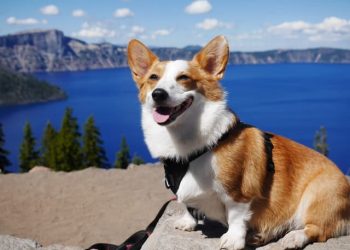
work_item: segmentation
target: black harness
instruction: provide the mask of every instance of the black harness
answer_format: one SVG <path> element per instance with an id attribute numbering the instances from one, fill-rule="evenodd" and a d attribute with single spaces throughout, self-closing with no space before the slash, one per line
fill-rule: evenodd
<path id="1" fill-rule="evenodd" d="M 189 168 L 190 163 L 214 148 L 228 137 L 231 132 L 238 132 L 245 128 L 252 127 L 239 121 L 237 123 L 221 136 L 219 140 L 213 145 L 204 147 L 204 148 L 189 155 L 186 160 L 177 160 L 173 158 L 160 158 L 164 165 L 165 175 L 165 181 L 166 187 L 176 194 L 177 191 L 182 180 Z M 162 207 L 153 221 L 148 226 L 145 230 L 140 230 L 132 235 L 120 245 L 116 245 L 105 243 L 97 243 L 86 249 L 89 250 L 95 249 L 100 250 L 140 250 L 142 246 L 156 226 L 171 200 L 168 200 Z M 264 133 L 266 160 L 267 158 L 266 166 L 268 171 L 273 173 L 275 169 L 272 156 L 273 145 L 271 141 L 272 135 L 268 133 Z M 188 209 L 194 217 L 201 218 L 202 216 L 196 209 L 190 208 Z"/>
<path id="2" fill-rule="evenodd" d="M 214 148 L 228 137 L 230 133 L 236 131 L 240 131 L 251 126 L 239 121 L 222 135 L 217 142 L 213 145 L 207 146 L 200 150 L 193 153 L 189 155 L 187 159 L 165 158 L 160 159 L 164 166 L 165 174 L 165 184 L 166 188 L 170 189 L 175 194 L 177 192 L 181 182 L 188 170 L 191 162 L 197 159 Z M 268 171 L 274 173 L 275 169 L 272 157 L 272 153 L 273 145 L 271 141 L 273 135 L 268 133 L 264 133 L 264 137 L 265 151 L 267 158 L 266 166 Z"/>

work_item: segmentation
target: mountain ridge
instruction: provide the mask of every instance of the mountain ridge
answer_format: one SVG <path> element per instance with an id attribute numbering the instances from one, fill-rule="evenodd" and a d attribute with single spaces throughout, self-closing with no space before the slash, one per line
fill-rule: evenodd
<path id="1" fill-rule="evenodd" d="M 0 65 L 15 71 L 24 72 L 57 71 L 71 71 L 127 67 L 126 46 L 112 44 L 107 42 L 101 43 L 88 43 L 79 39 L 65 36 L 63 32 L 55 29 L 50 30 L 43 30 L 25 31 L 8 35 L 0 36 Z M 263 64 L 286 63 L 333 63 L 346 64 L 350 63 L 350 50 L 345 49 L 327 48 L 312 48 L 308 49 L 279 49 L 263 51 L 249 52 L 230 52 L 229 64 Z M 158 55 L 161 60 L 166 60 L 183 59 L 188 60 L 192 58 L 195 53 L 199 51 L 200 46 L 196 45 L 190 45 L 183 48 L 167 47 L 153 47 L 152 50 Z"/>

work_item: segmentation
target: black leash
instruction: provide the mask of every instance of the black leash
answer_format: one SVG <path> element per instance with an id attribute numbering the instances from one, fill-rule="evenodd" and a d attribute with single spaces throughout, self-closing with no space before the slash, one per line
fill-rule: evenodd
<path id="1" fill-rule="evenodd" d="M 86 249 L 86 250 L 90 250 L 94 249 L 99 250 L 139 250 L 152 232 L 153 232 L 160 218 L 161 218 L 165 211 L 168 205 L 174 199 L 172 199 L 163 204 L 163 205 L 154 219 L 146 228 L 145 230 L 141 230 L 137 232 L 132 235 L 120 245 L 116 245 L 105 243 L 98 243 L 93 245 Z"/>
<path id="2" fill-rule="evenodd" d="M 178 160 L 173 158 L 161 158 L 161 162 L 163 163 L 165 172 L 165 186 L 172 191 L 175 195 L 183 178 L 188 170 L 190 163 L 211 150 L 228 137 L 231 132 L 236 131 L 241 131 L 242 129 L 252 127 L 239 121 L 222 135 L 215 145 L 207 146 L 200 150 L 189 155 L 188 159 L 182 159 Z M 163 204 L 157 215 L 151 223 L 147 227 L 145 230 L 140 230 L 132 235 L 120 245 L 116 245 L 105 243 L 96 243 L 85 250 L 90 250 L 94 249 L 99 250 L 139 250 L 154 230 L 159 220 L 164 213 L 168 205 L 173 199 Z M 263 133 L 264 138 L 265 152 L 267 156 L 267 161 L 266 163 L 268 171 L 274 173 L 275 169 L 274 163 L 272 157 L 273 143 L 272 145 L 271 139 L 274 135 L 267 133 Z M 192 215 L 198 219 L 204 217 L 195 208 L 188 208 Z"/>
<path id="3" fill-rule="evenodd" d="M 209 151 L 214 147 L 221 141 L 227 138 L 230 132 L 234 128 L 232 127 L 225 133 L 221 137 L 216 144 L 210 147 L 208 146 L 204 147 L 203 149 L 193 153 L 185 160 L 178 161 L 174 159 L 168 158 L 163 158 L 160 160 L 164 163 L 165 177 L 165 186 L 172 191 L 175 195 L 183 178 L 188 170 L 191 161 L 193 161 L 203 155 Z M 171 200 L 168 200 L 162 207 L 153 221 L 149 224 L 145 230 L 141 230 L 137 232 L 132 235 L 120 245 L 116 245 L 105 243 L 98 243 L 93 245 L 85 250 L 90 250 L 94 249 L 99 250 L 139 250 L 152 232 L 160 219 Z M 200 218 L 204 217 L 197 210 L 193 208 L 188 208 L 194 216 Z"/>

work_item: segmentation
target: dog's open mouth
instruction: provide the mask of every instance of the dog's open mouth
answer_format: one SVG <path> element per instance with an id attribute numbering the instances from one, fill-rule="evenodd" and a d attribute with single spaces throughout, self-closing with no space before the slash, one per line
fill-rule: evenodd
<path id="1" fill-rule="evenodd" d="M 191 96 L 188 98 L 183 102 L 181 104 L 174 107 L 161 106 L 154 108 L 153 113 L 153 117 L 156 122 L 160 125 L 167 125 L 174 121 L 175 119 L 188 109 L 191 105 L 193 101 L 193 97 Z"/>

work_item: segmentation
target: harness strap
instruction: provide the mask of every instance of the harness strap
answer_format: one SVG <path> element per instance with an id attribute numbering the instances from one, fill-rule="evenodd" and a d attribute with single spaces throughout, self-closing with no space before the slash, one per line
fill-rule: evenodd
<path id="1" fill-rule="evenodd" d="M 236 131 L 240 131 L 246 128 L 253 127 L 238 120 L 236 124 L 226 131 L 214 145 L 204 147 L 204 148 L 189 155 L 187 159 L 165 158 L 160 159 L 163 164 L 165 172 L 165 185 L 167 189 L 171 189 L 172 192 L 176 195 L 181 182 L 183 178 L 186 174 L 189 168 L 191 162 L 195 160 L 214 148 L 221 142 L 227 138 L 231 132 Z M 269 172 L 274 173 L 275 168 L 272 156 L 273 145 L 271 141 L 273 135 L 267 132 L 263 133 L 264 141 L 265 153 L 267 158 L 266 167 Z"/>
<path id="2" fill-rule="evenodd" d="M 231 127 L 226 133 L 224 133 L 215 145 L 206 147 L 201 150 L 190 155 L 187 160 L 182 160 L 178 161 L 172 158 L 163 158 L 160 160 L 164 163 L 165 177 L 165 183 L 167 188 L 170 188 L 173 193 L 176 194 L 182 179 L 185 175 L 188 170 L 191 161 L 193 161 L 209 151 L 216 146 L 222 141 L 226 139 L 233 129 L 243 129 L 251 126 L 238 121 L 235 126 Z M 163 205 L 152 222 L 147 226 L 145 230 L 141 230 L 137 232 L 132 235 L 120 245 L 116 245 L 105 243 L 98 243 L 93 245 L 85 250 L 90 250 L 94 249 L 99 250 L 139 250 L 152 232 L 153 232 L 159 220 L 164 213 L 168 205 L 173 199 L 163 204 Z M 269 133 L 263 133 L 264 141 L 265 151 L 267 158 L 266 166 L 268 171 L 274 173 L 275 168 L 272 156 L 273 145 L 271 141 L 273 135 Z M 190 208 L 191 214 L 196 213 L 196 209 Z M 204 216 L 199 214 L 198 216 L 199 218 Z"/>
<path id="3" fill-rule="evenodd" d="M 222 141 L 226 139 L 232 130 L 242 126 L 242 124 L 239 120 L 235 125 L 228 129 L 219 139 L 214 145 L 209 145 L 198 151 L 194 152 L 187 157 L 187 159 L 165 158 L 159 158 L 163 164 L 165 172 L 165 184 L 166 188 L 171 190 L 175 195 L 178 189 L 183 178 L 187 172 L 191 162 L 197 159 L 209 151 L 214 148 Z"/>
<path id="4" fill-rule="evenodd" d="M 98 243 L 93 245 L 86 249 L 87 250 L 94 250 L 92 249 L 101 250 L 139 250 L 150 235 L 154 230 L 160 218 L 161 218 L 165 211 L 169 203 L 175 199 L 171 199 L 164 203 L 163 205 L 151 223 L 147 226 L 145 230 L 141 230 L 137 232 L 132 235 L 120 245 L 116 245 L 105 243 Z"/>

